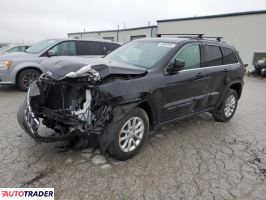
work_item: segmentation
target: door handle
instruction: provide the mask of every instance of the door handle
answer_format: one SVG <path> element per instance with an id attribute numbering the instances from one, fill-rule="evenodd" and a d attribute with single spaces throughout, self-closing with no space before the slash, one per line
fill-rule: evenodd
<path id="1" fill-rule="evenodd" d="M 206 76 L 207 75 L 201 74 L 203 73 L 199 73 L 195 76 L 198 78 L 202 78 Z"/>
<path id="2" fill-rule="evenodd" d="M 223 70 L 226 72 L 230 71 L 226 68 L 226 69 Z"/>

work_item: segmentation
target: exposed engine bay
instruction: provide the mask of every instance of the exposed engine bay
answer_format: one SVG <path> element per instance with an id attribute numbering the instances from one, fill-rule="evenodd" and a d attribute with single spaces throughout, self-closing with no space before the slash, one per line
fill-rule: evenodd
<path id="1" fill-rule="evenodd" d="M 51 73 L 49 72 L 42 74 L 39 79 L 32 84 L 28 93 L 26 103 L 24 107 L 24 111 L 28 128 L 24 125 L 24 128 L 29 129 L 28 133 L 34 138 L 44 142 L 55 141 L 59 141 L 68 137 L 80 134 L 92 134 L 90 133 L 101 134 L 104 130 L 107 124 L 111 119 L 111 105 L 107 102 L 105 97 L 100 91 L 96 83 L 100 81 L 100 74 L 88 65 L 75 72 L 71 72 L 67 74 L 62 78 L 58 80 L 51 78 Z M 53 129 L 55 133 L 49 136 L 42 136 L 37 132 L 40 124 L 44 125 L 48 128 Z"/>

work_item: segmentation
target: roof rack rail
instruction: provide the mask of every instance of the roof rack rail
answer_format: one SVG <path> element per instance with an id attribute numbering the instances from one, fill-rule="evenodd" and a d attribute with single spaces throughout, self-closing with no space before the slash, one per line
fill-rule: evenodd
<path id="1" fill-rule="evenodd" d="M 218 41 L 220 42 L 223 37 L 217 36 L 218 37 L 214 36 L 204 36 L 204 34 L 200 33 L 195 34 L 187 33 L 168 33 L 164 34 L 157 34 L 157 37 L 161 37 L 163 35 L 175 35 L 181 38 L 195 38 L 199 39 L 210 38 L 214 38 Z"/>
<path id="2" fill-rule="evenodd" d="M 223 37 L 219 36 L 218 37 L 216 36 L 205 36 L 202 38 L 207 38 L 208 40 L 208 38 L 212 39 L 213 38 L 220 42 Z"/>
<path id="3" fill-rule="evenodd" d="M 181 36 L 185 38 L 191 38 L 191 36 L 197 36 L 194 38 L 202 38 L 204 34 L 200 33 L 193 34 L 189 33 L 167 33 L 165 34 L 157 34 L 157 37 L 161 37 L 163 35 L 174 35 Z"/>

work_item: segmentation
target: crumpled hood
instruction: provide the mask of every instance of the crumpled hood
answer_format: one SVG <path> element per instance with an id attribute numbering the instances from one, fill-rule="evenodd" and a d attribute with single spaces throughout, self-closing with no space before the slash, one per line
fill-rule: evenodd
<path id="1" fill-rule="evenodd" d="M 118 62 L 116 62 L 103 58 L 94 58 L 74 57 L 63 57 L 59 58 L 55 58 L 51 59 L 47 62 L 43 63 L 43 67 L 48 71 L 49 71 L 49 76 L 54 79 L 57 80 L 64 78 L 66 75 L 72 72 L 76 72 L 82 68 L 86 66 L 91 66 L 91 69 L 95 70 L 100 74 L 100 78 L 102 79 L 110 75 L 139 75 L 144 74 L 148 71 L 147 70 L 142 68 L 131 65 Z"/>

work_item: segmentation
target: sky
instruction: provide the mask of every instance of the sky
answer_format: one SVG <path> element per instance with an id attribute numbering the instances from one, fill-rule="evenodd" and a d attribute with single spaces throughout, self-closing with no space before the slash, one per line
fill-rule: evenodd
<path id="1" fill-rule="evenodd" d="M 128 28 L 151 25 L 156 25 L 156 20 L 176 18 L 218 14 L 247 11 L 262 10 L 266 10 L 266 0 L 0 0 L 0 42 L 7 42 L 34 43 L 47 38 L 63 38 L 67 37 L 67 33 L 74 32 L 116 29 L 119 24 L 120 28 Z"/>

